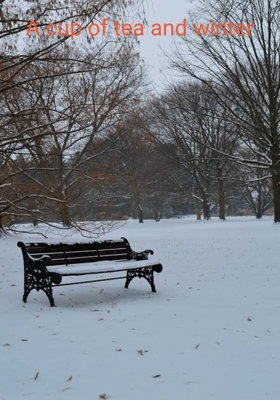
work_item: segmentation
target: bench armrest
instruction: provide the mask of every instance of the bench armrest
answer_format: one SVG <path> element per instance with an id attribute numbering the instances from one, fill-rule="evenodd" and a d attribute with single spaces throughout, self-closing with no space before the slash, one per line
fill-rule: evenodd
<path id="1" fill-rule="evenodd" d="M 33 257 L 29 254 L 25 245 L 23 242 L 19 242 L 18 241 L 17 246 L 21 248 L 23 256 L 24 262 L 24 264 L 30 264 L 30 266 L 36 269 L 46 269 L 46 265 L 52 264 L 51 263 L 51 257 L 47 255 L 44 255 L 39 258 L 35 258 Z"/>
<path id="2" fill-rule="evenodd" d="M 149 254 L 153 255 L 155 253 L 151 250 L 145 250 L 141 252 L 136 252 L 132 250 L 131 249 L 132 258 L 138 261 L 145 260 L 147 260 Z"/>
<path id="3" fill-rule="evenodd" d="M 130 245 L 127 239 L 123 237 L 120 239 L 123 239 L 130 253 L 132 259 L 134 259 L 138 261 L 145 260 L 147 260 L 149 254 L 153 255 L 154 254 L 153 250 L 148 249 L 141 252 L 137 252 L 131 249 Z"/>
<path id="4" fill-rule="evenodd" d="M 33 257 L 29 254 L 25 245 L 23 242 L 19 242 L 18 241 L 17 246 L 21 248 L 23 256 L 25 273 L 30 273 L 28 274 L 34 275 L 38 274 L 39 271 L 41 275 L 42 275 L 46 277 L 50 277 L 53 283 L 57 283 L 58 285 L 61 281 L 61 278 L 59 274 L 50 272 L 48 271 L 47 266 L 51 264 L 51 257 L 47 255 L 44 255 L 39 258 L 38 259 Z"/>

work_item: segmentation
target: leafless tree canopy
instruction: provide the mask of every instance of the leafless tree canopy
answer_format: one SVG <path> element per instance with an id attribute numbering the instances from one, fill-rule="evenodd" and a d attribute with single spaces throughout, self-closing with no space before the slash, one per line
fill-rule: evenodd
<path id="1" fill-rule="evenodd" d="M 236 35 L 194 36 L 194 31 L 191 26 L 189 34 L 181 39 L 178 44 L 175 53 L 169 57 L 171 65 L 183 74 L 207 85 L 220 102 L 226 106 L 229 112 L 231 122 L 237 125 L 241 131 L 244 144 L 253 152 L 254 156 L 249 159 L 241 160 L 247 164 L 265 168 L 270 172 L 272 183 L 274 199 L 275 221 L 280 222 L 280 138 L 279 134 L 280 80 L 279 66 L 280 52 L 280 32 L 279 28 L 280 14 L 280 2 L 276 0 L 259 0 L 238 2 L 234 1 L 211 1 L 202 2 L 198 12 L 192 15 L 192 23 L 199 21 L 205 22 L 213 20 L 217 23 L 227 23 L 231 21 L 236 25 L 240 23 L 254 24 L 251 35 L 240 36 Z"/>
<path id="2" fill-rule="evenodd" d="M 111 148 L 117 137 L 112 142 L 108 142 L 108 135 L 118 126 L 141 95 L 142 75 L 142 63 L 139 58 L 136 39 L 119 40 L 109 32 L 104 36 L 93 38 L 88 34 L 87 29 L 91 23 L 100 23 L 104 18 L 122 20 L 129 16 L 144 17 L 141 0 L 128 3 L 123 0 L 86 2 L 82 0 L 58 1 L 32 0 L 13 1 L 7 0 L 1 3 L 0 14 L 0 108 L 0 159 L 1 163 L 0 190 L 0 227 L 3 231 L 3 219 L 28 218 L 46 221 L 52 213 L 60 214 L 64 225 L 70 225 L 74 223 L 69 214 L 69 207 L 75 207 L 75 201 L 88 181 L 97 182 L 88 169 L 95 159 L 99 158 Z M 65 35 L 66 24 L 77 23 L 81 26 L 82 35 L 71 41 L 70 33 Z M 46 32 L 46 28 L 49 23 L 61 24 L 61 34 L 50 37 Z M 35 20 L 40 36 L 35 32 L 25 35 L 32 19 Z"/>

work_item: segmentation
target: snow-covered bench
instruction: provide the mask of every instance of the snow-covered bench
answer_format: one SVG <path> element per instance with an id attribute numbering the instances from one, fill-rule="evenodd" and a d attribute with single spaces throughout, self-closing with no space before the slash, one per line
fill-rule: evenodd
<path id="1" fill-rule="evenodd" d="M 24 290 L 23 301 L 26 302 L 29 294 L 33 289 L 45 291 L 51 306 L 55 306 L 52 289 L 54 287 L 118 279 L 126 279 L 125 286 L 127 289 L 133 277 L 144 278 L 150 283 L 152 291 L 156 292 L 154 281 L 154 272 L 160 273 L 163 268 L 159 262 L 155 262 L 148 260 L 148 255 L 153 254 L 153 250 L 146 250 L 142 252 L 136 252 L 132 250 L 127 239 L 121 237 L 121 240 L 113 240 L 99 241 L 84 243 L 60 243 L 56 244 L 48 243 L 28 243 L 18 242 L 17 244 L 22 250 L 24 266 Z M 66 283 L 61 283 L 63 277 L 72 276 L 79 276 L 93 274 L 119 273 L 126 270 L 126 275 L 99 279 Z"/>

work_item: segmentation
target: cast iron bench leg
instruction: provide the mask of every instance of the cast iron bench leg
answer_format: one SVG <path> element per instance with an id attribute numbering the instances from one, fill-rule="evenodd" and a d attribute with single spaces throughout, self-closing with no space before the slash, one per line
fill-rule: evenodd
<path id="1" fill-rule="evenodd" d="M 49 300 L 50 304 L 51 307 L 55 307 L 55 305 L 52 291 L 52 287 L 50 284 L 50 287 L 43 289 L 42 289 L 46 294 Z"/>
<path id="2" fill-rule="evenodd" d="M 156 292 L 156 290 L 154 282 L 153 268 L 144 268 L 142 269 L 138 268 L 140 269 L 128 270 L 127 271 L 126 281 L 125 284 L 125 288 L 129 288 L 128 287 L 130 283 L 135 277 L 142 278 L 146 279 L 149 283 L 151 287 L 152 292 Z"/>
<path id="3" fill-rule="evenodd" d="M 27 301 L 28 296 L 31 291 L 32 290 L 26 291 L 28 290 L 24 289 L 23 300 L 24 303 L 28 302 Z"/>
<path id="4" fill-rule="evenodd" d="M 46 277 L 41 274 L 34 274 L 26 273 L 25 277 L 25 281 L 23 298 L 23 302 L 26 303 L 29 295 L 32 290 L 34 289 L 38 291 L 40 290 L 44 291 L 49 300 L 51 308 L 55 306 L 52 289 L 52 282 L 50 277 Z"/>

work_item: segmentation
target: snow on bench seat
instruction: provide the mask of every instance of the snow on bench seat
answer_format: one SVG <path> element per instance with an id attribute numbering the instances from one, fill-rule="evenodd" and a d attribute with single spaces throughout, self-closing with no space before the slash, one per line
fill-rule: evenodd
<path id="1" fill-rule="evenodd" d="M 63 276 L 79 275 L 88 274 L 112 272 L 124 271 L 128 269 L 137 269 L 147 267 L 152 267 L 160 264 L 159 260 L 158 262 L 145 260 L 143 261 L 129 260 L 127 261 L 106 261 L 91 263 L 78 264 L 76 265 L 74 264 L 66 266 L 65 265 L 57 266 L 47 266 L 48 271 L 57 273 Z"/>

